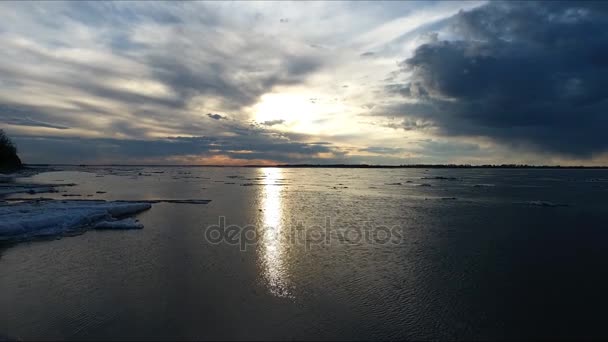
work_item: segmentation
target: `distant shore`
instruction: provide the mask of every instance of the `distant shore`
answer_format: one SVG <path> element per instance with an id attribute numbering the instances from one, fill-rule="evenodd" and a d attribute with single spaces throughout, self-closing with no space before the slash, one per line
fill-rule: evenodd
<path id="1" fill-rule="evenodd" d="M 504 164 L 490 164 L 480 165 L 458 164 L 415 164 L 393 165 L 354 164 L 286 164 L 264 165 L 169 165 L 147 164 L 26 164 L 25 167 L 60 167 L 64 166 L 75 167 L 228 167 L 265 168 L 269 167 L 288 168 L 337 168 L 392 169 L 407 169 L 411 168 L 416 169 L 608 169 L 608 166 L 573 166 L 551 165 Z"/>

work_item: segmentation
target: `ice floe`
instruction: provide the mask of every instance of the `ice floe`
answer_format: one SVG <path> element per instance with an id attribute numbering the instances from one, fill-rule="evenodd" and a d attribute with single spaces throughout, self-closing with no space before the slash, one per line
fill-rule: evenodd
<path id="1" fill-rule="evenodd" d="M 567 204 L 555 203 L 547 201 L 544 201 L 536 200 L 534 201 L 528 201 L 527 204 L 535 206 L 546 207 L 568 207 L 569 205 Z"/>
<path id="2" fill-rule="evenodd" d="M 27 240 L 35 237 L 60 235 L 90 228 L 101 222 L 106 222 L 105 226 L 108 230 L 113 224 L 118 229 L 124 229 L 129 226 L 135 227 L 130 221 L 119 223 L 118 218 L 135 214 L 147 210 L 151 207 L 151 203 L 133 202 L 118 202 L 71 200 L 49 200 L 47 201 L 27 201 L 0 205 L 0 240 Z"/>
<path id="3" fill-rule="evenodd" d="M 211 200 L 201 199 L 186 199 L 176 200 L 164 199 L 161 199 L 157 200 L 146 200 L 142 201 L 138 200 L 138 202 L 148 203 L 152 204 L 159 203 L 163 203 L 184 204 L 207 204 L 212 201 Z"/>
<path id="4" fill-rule="evenodd" d="M 496 185 L 494 184 L 474 184 L 473 187 L 478 188 L 493 187 Z"/>
<path id="5" fill-rule="evenodd" d="M 61 186 L 70 186 L 71 184 L 50 185 L 40 184 L 16 183 L 0 183 L 0 196 L 21 193 L 27 193 L 32 194 L 57 192 L 56 187 Z"/>
<path id="6" fill-rule="evenodd" d="M 16 172 L 12 173 L 0 173 L 0 183 L 10 182 L 14 181 L 15 178 L 19 178 L 30 177 L 39 173 L 46 172 L 54 171 L 54 168 L 46 167 L 27 167 Z"/>
<path id="7" fill-rule="evenodd" d="M 99 229 L 112 229 L 121 230 L 130 229 L 141 229 L 144 227 L 143 224 L 136 219 L 132 218 L 127 218 L 122 220 L 106 221 L 102 221 L 95 224 L 92 228 Z"/>

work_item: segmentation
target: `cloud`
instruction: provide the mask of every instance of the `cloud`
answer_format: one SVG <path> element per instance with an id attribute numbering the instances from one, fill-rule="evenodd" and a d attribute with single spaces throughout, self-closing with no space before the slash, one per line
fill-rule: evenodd
<path id="1" fill-rule="evenodd" d="M 322 144 L 297 142 L 279 134 L 252 129 L 248 132 L 229 137 L 168 137 L 160 139 L 124 139 L 102 138 L 59 137 L 41 136 L 36 137 L 28 136 L 14 136 L 13 139 L 20 149 L 26 162 L 45 163 L 55 163 L 59 160 L 63 163 L 165 163 L 179 162 L 181 160 L 197 164 L 210 164 L 210 160 L 219 158 L 239 160 L 259 160 L 271 161 L 275 163 L 296 162 L 310 162 L 314 160 L 322 160 L 324 154 L 339 156 L 343 155 L 335 146 Z"/>
<path id="2" fill-rule="evenodd" d="M 419 46 L 411 57 L 401 61 L 402 71 L 411 75 L 409 81 L 392 89 L 409 100 L 389 109 L 392 115 L 399 114 L 434 123 L 445 136 L 485 136 L 510 146 L 531 148 L 550 153 L 575 156 L 585 155 L 589 156 L 607 150 L 608 144 L 604 131 L 608 124 L 608 60 L 608 8 L 605 4 L 585 2 L 492 2 L 476 9 L 461 12 L 451 19 L 451 31 L 457 38 L 450 40 L 439 40 Z"/>
<path id="3" fill-rule="evenodd" d="M 431 122 L 418 119 L 407 118 L 397 123 L 391 123 L 387 124 L 387 127 L 398 129 L 402 129 L 408 131 L 421 131 L 430 129 L 435 128 L 435 124 Z"/>
<path id="4" fill-rule="evenodd" d="M 285 121 L 286 120 L 282 120 L 278 119 L 280 120 L 272 120 L 261 122 L 261 125 L 267 126 L 271 126 L 283 124 Z"/>
<path id="5" fill-rule="evenodd" d="M 225 119 L 227 118 L 219 114 L 208 113 L 207 116 L 211 118 L 211 119 L 218 120 Z"/>
<path id="6" fill-rule="evenodd" d="M 223 5 L 210 3 L 188 3 L 178 6 L 158 3 L 150 6 L 141 6 L 136 3 L 66 3 L 48 7 L 43 4 L 0 5 L 3 14 L 0 26 L 0 72 L 4 75 L 0 85 L 0 102 L 49 108 L 32 120 L 51 123 L 59 120 L 71 120 L 62 113 L 78 112 L 70 116 L 84 118 L 78 127 L 96 133 L 104 129 L 99 123 L 122 128 L 121 122 L 128 122 L 130 126 L 138 126 L 140 136 L 162 133 L 153 131 L 155 126 L 165 133 L 168 121 L 181 121 L 183 127 L 171 127 L 175 133 L 187 133 L 180 130 L 190 125 L 201 112 L 230 111 L 242 113 L 242 109 L 257 102 L 260 96 L 271 91 L 276 87 L 301 83 L 325 63 L 319 54 L 309 48 L 307 43 L 287 43 L 282 39 L 269 39 L 263 25 L 251 31 L 249 13 L 254 7 L 239 11 L 227 11 Z M 138 129 L 116 133 L 130 135 Z M 91 121 L 82 117 L 95 115 Z"/>
<path id="7" fill-rule="evenodd" d="M 358 150 L 361 152 L 368 152 L 378 154 L 394 154 L 399 153 L 404 151 L 404 149 L 402 148 L 380 147 L 372 146 L 364 148 Z"/>
<path id="8" fill-rule="evenodd" d="M 41 108 L 30 106 L 17 105 L 0 102 L 0 122 L 10 125 L 33 127 L 39 127 L 57 129 L 62 130 L 70 128 L 63 125 L 42 121 L 46 116 L 45 110 Z"/>
<path id="9" fill-rule="evenodd" d="M 21 135 L 23 153 L 45 160 L 66 161 L 73 156 L 51 148 L 59 146 L 68 151 L 82 147 L 81 158 L 111 158 L 111 150 L 122 162 L 145 158 L 195 160 L 197 155 L 216 160 L 259 160 L 359 162 L 366 161 L 393 163 L 451 158 L 446 146 L 461 146 L 456 154 L 488 159 L 488 155 L 462 145 L 488 137 L 504 146 L 528 153 L 532 146 L 541 158 L 552 152 L 582 158 L 605 150 L 606 140 L 601 138 L 606 102 L 606 6 L 599 3 L 492 3 L 451 2 L 326 2 L 313 5 L 295 3 L 245 2 L 237 6 L 227 2 L 142 3 L 134 2 L 70 2 L 53 4 L 26 2 L 0 3 L 0 121 L 12 135 Z M 389 120 L 369 119 L 370 114 L 387 116 Z M 408 141 L 403 150 L 394 148 L 399 141 Z M 291 99 L 311 99 L 301 105 Z M 425 143 L 427 138 L 447 145 Z M 116 151 L 100 146 L 119 146 Z"/>
<path id="10" fill-rule="evenodd" d="M 41 127 L 57 129 L 68 129 L 68 127 L 57 125 L 52 124 L 34 120 L 28 117 L 23 118 L 9 117 L 4 118 L 0 118 L 1 122 L 12 125 L 28 126 L 37 127 Z"/>

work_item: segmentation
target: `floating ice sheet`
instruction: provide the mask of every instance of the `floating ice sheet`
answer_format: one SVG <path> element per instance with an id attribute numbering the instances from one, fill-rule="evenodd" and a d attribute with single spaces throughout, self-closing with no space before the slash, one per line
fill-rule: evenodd
<path id="1" fill-rule="evenodd" d="M 0 240 L 26 240 L 41 236 L 54 236 L 89 228 L 100 222 L 112 222 L 121 217 L 133 215 L 151 208 L 151 203 L 133 202 L 80 201 L 78 200 L 52 201 L 32 201 L 13 203 L 0 205 Z M 128 227 L 124 222 L 121 229 Z"/>

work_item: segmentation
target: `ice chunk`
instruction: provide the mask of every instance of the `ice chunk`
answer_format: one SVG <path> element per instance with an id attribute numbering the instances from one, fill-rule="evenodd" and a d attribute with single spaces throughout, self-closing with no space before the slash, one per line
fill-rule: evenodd
<path id="1" fill-rule="evenodd" d="M 4 174 L 0 173 L 0 183 L 9 183 L 14 182 L 15 175 L 13 174 Z"/>
<path id="2" fill-rule="evenodd" d="M 201 199 L 182 199 L 178 200 L 164 199 L 159 199 L 155 200 L 138 200 L 135 202 L 142 203 L 148 203 L 150 204 L 161 203 L 186 204 L 207 204 L 212 201 L 211 200 Z M 116 201 L 119 202 L 133 202 L 131 201 Z"/>
<path id="3" fill-rule="evenodd" d="M 113 221 L 117 218 L 138 213 L 151 207 L 151 203 L 68 200 L 58 201 L 52 200 L 48 201 L 30 201 L 0 205 L 0 240 L 25 240 L 40 236 L 52 236 L 85 229 L 93 226 L 97 223 L 103 221 Z"/>
<path id="4" fill-rule="evenodd" d="M 458 178 L 454 177 L 447 177 L 441 176 L 437 176 L 435 177 L 423 177 L 420 179 L 427 180 L 458 180 Z"/>
<path id="5" fill-rule="evenodd" d="M 127 218 L 127 219 L 111 221 L 102 221 L 95 224 L 94 227 L 96 229 L 116 229 L 120 230 L 129 229 L 143 229 L 143 224 L 137 220 L 133 218 Z"/>
<path id="6" fill-rule="evenodd" d="M 549 207 L 567 207 L 568 205 L 569 204 L 552 203 L 554 202 L 545 201 L 541 201 L 538 200 L 534 201 L 530 201 L 527 203 L 534 206 Z"/>
<path id="7" fill-rule="evenodd" d="M 0 182 L 0 196 L 2 196 L 19 193 L 27 193 L 31 194 L 44 193 L 49 193 L 58 192 L 57 187 L 73 186 L 76 184 L 40 184 L 26 183 L 4 182 Z"/>
<path id="8" fill-rule="evenodd" d="M 123 216 L 135 214 L 152 208 L 150 203 L 126 202 L 107 202 L 109 203 L 113 203 L 113 205 L 109 205 L 106 210 L 107 210 L 109 214 L 115 217 L 119 216 Z"/>
<path id="9" fill-rule="evenodd" d="M 5 183 L 0 183 L 0 196 L 13 194 L 20 193 L 27 193 L 31 194 L 55 192 L 56 190 L 51 186 L 41 185 L 27 184 Z"/>

